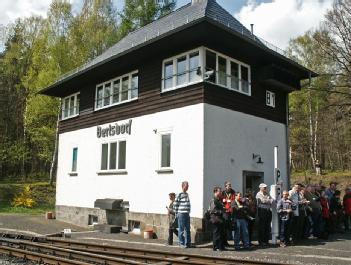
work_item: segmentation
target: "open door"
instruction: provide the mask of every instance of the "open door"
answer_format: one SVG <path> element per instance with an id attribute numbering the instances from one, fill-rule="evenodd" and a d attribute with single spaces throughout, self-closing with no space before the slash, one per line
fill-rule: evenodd
<path id="1" fill-rule="evenodd" d="M 259 184 L 264 182 L 264 173 L 262 172 L 244 171 L 243 172 L 243 193 L 244 195 L 249 188 L 253 193 L 253 194 L 255 198 L 256 194 L 259 190 Z"/>

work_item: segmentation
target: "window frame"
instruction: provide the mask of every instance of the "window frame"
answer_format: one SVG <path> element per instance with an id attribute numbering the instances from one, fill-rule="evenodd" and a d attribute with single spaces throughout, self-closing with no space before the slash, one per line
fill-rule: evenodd
<path id="1" fill-rule="evenodd" d="M 127 139 L 125 138 L 120 138 L 118 139 L 111 139 L 107 141 L 104 141 L 99 143 L 100 151 L 99 150 L 100 155 L 100 159 L 99 161 L 97 174 L 100 175 L 104 175 L 123 174 L 127 174 Z M 119 164 L 120 154 L 119 155 L 120 142 L 125 142 L 125 168 L 119 168 Z M 111 162 L 110 158 L 111 152 L 111 144 L 114 144 L 112 143 L 116 143 L 116 159 L 115 163 L 116 167 L 115 169 L 110 169 Z M 102 146 L 106 143 L 108 147 L 107 152 L 107 169 L 101 169 L 102 165 Z"/>
<path id="2" fill-rule="evenodd" d="M 128 73 L 111 79 L 103 82 L 96 85 L 95 90 L 94 111 L 96 111 L 114 106 L 119 105 L 136 100 L 138 99 L 139 95 L 139 83 L 140 79 L 138 70 L 134 70 L 134 71 Z M 122 101 L 122 80 L 126 77 L 128 77 L 128 99 Z M 138 92 L 134 98 L 131 98 L 132 94 L 132 79 L 135 74 L 139 75 L 138 76 L 137 88 Z M 113 103 L 113 99 L 114 93 L 113 94 L 114 86 L 114 82 L 116 81 L 119 80 L 119 87 L 118 102 Z M 110 83 L 110 87 L 109 104 L 105 106 L 104 107 L 105 97 L 104 99 L 105 91 L 105 86 Z M 100 87 L 102 86 L 102 106 L 98 108 L 98 88 Z"/>
<path id="3" fill-rule="evenodd" d="M 209 48 L 205 47 L 204 58 L 204 67 L 206 67 L 206 52 L 207 50 L 211 52 L 216 54 L 216 67 L 215 71 L 216 77 L 216 82 L 212 82 L 207 80 L 204 80 L 208 82 L 219 86 L 227 89 L 233 91 L 249 96 L 251 96 L 251 69 L 250 65 L 249 65 L 231 57 L 216 51 Z M 239 84 L 239 88 L 238 90 L 231 87 L 231 78 L 233 77 L 231 74 L 231 62 L 237 63 L 238 67 Z M 219 57 L 226 59 L 226 85 L 223 85 L 219 83 Z M 241 66 L 247 67 L 248 71 L 248 84 L 249 92 L 247 93 L 242 91 L 242 85 Z"/>
<path id="4" fill-rule="evenodd" d="M 274 92 L 267 90 L 266 91 L 266 106 L 273 108 L 275 108 L 276 104 L 275 105 L 276 101 L 276 94 Z M 268 98 L 269 95 L 270 102 L 269 103 L 267 102 Z M 273 102 L 272 100 L 273 98 Z"/>
<path id="5" fill-rule="evenodd" d="M 199 47 L 194 49 L 193 49 L 176 55 L 165 59 L 162 62 L 162 68 L 161 89 L 161 93 L 170 91 L 178 89 L 184 87 L 192 85 L 198 83 L 203 82 L 203 64 L 204 66 L 203 59 L 203 55 L 204 47 Z M 201 74 L 198 79 L 194 81 L 190 81 L 190 55 L 194 54 L 194 53 L 198 52 L 199 62 L 199 66 L 201 70 Z M 178 85 L 177 84 L 178 79 L 176 78 L 180 75 L 177 72 L 178 67 L 177 60 L 185 56 L 186 58 L 186 68 L 185 70 L 186 74 L 186 79 L 185 83 Z M 172 62 L 172 69 L 173 73 L 171 79 L 172 77 L 172 86 L 168 88 L 165 88 L 165 65 L 170 62 Z"/>
<path id="6" fill-rule="evenodd" d="M 172 150 L 173 140 L 173 134 L 172 129 L 167 129 L 165 130 L 159 130 L 157 134 L 157 158 L 158 156 L 157 163 L 157 167 L 156 172 L 159 173 L 173 173 L 173 166 L 172 159 L 173 155 L 171 154 L 175 153 Z M 170 135 L 170 163 L 169 167 L 162 167 L 162 136 L 164 136 L 165 135 Z"/>
<path id="7" fill-rule="evenodd" d="M 79 107 L 80 103 L 80 98 L 79 101 L 79 105 L 77 105 L 77 99 L 79 94 L 80 97 L 80 92 L 75 92 L 77 93 L 72 94 L 61 99 L 61 120 L 64 120 L 79 116 L 80 111 Z M 75 112 L 73 115 L 69 115 L 71 99 L 73 96 L 74 98 L 74 106 Z M 65 103 L 66 99 L 69 99 L 68 107 L 68 115 L 66 118 L 64 114 L 66 109 L 65 108 Z"/>

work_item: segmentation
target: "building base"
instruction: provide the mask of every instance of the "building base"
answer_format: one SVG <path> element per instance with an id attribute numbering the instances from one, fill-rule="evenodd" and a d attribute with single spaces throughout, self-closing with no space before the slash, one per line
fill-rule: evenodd
<path id="1" fill-rule="evenodd" d="M 152 229 L 156 238 L 168 240 L 168 215 L 164 214 L 145 213 L 104 210 L 96 208 L 77 207 L 73 206 L 56 205 L 56 218 L 58 220 L 84 227 L 89 227 L 90 225 L 99 224 L 118 225 L 128 227 L 129 232 L 135 227 L 140 228 L 141 234 L 146 230 Z M 190 225 L 192 242 L 196 244 L 207 242 L 211 240 L 211 235 L 208 223 L 205 219 L 191 217 Z"/>

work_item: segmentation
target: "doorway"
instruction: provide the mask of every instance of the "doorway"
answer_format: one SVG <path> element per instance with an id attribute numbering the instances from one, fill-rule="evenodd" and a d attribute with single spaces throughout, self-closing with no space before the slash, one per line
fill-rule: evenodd
<path id="1" fill-rule="evenodd" d="M 259 185 L 260 183 L 264 183 L 264 172 L 245 171 L 243 171 L 243 193 L 245 194 L 247 189 L 250 189 L 253 193 L 253 194 L 255 198 L 256 194 L 259 190 Z"/>

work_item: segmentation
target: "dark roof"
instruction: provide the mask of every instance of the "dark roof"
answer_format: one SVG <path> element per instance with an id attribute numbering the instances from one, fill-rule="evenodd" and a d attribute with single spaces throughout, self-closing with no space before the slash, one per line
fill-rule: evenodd
<path id="1" fill-rule="evenodd" d="M 306 71 L 311 71 L 282 55 L 283 51 L 278 51 L 278 48 L 265 42 L 254 35 L 229 13 L 214 0 L 199 0 L 193 4 L 190 3 L 155 21 L 146 25 L 139 29 L 132 32 L 122 39 L 117 43 L 95 58 L 79 67 L 61 76 L 55 83 L 41 91 L 45 95 L 45 91 L 57 86 L 75 77 L 104 63 L 112 60 L 116 58 L 148 43 L 151 41 L 156 40 L 172 33 L 178 29 L 189 26 L 201 20 L 207 19 L 218 24 L 263 48 L 270 52 L 287 60 Z M 313 72 L 311 76 L 316 76 Z"/>

